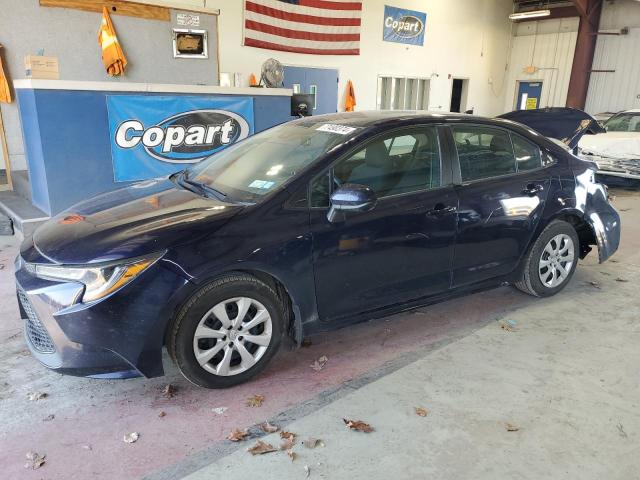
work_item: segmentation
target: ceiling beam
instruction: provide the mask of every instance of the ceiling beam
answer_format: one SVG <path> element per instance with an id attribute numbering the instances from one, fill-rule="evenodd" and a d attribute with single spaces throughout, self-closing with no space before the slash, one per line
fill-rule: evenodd
<path id="1" fill-rule="evenodd" d="M 587 21 L 595 28 L 597 28 L 599 24 L 600 12 L 601 12 L 603 0 L 571 0 L 575 8 L 581 17 Z"/>
<path id="2" fill-rule="evenodd" d="M 588 17 L 588 8 L 589 0 L 572 0 L 572 2 L 575 8 L 578 12 L 581 17 Z"/>

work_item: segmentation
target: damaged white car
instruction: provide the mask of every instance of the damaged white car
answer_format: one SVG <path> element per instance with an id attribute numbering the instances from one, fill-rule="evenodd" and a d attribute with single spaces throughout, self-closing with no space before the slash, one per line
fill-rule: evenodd
<path id="1" fill-rule="evenodd" d="M 595 161 L 599 167 L 599 174 L 609 177 L 616 177 L 623 179 L 640 180 L 640 109 L 619 112 L 607 120 L 603 125 L 606 132 L 593 135 L 586 135 L 581 138 L 578 145 L 578 155 L 585 159 Z"/>
<path id="2" fill-rule="evenodd" d="M 603 183 L 614 186 L 640 186 L 640 109 L 621 112 L 612 116 L 603 125 L 584 111 L 564 107 L 551 107 L 542 109 L 513 111 L 499 117 L 523 124 L 556 141 L 581 158 L 594 162 L 598 165 L 597 175 Z"/>

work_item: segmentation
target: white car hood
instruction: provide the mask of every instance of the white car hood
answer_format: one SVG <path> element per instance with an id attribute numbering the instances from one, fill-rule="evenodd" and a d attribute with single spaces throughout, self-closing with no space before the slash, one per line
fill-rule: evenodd
<path id="1" fill-rule="evenodd" d="M 579 144 L 582 154 L 616 158 L 621 159 L 640 159 L 640 132 L 609 132 L 607 133 L 592 135 L 586 135 L 581 138 Z"/>

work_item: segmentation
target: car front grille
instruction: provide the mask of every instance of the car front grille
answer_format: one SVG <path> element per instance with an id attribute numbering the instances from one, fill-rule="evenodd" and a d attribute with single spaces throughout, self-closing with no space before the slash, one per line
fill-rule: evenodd
<path id="1" fill-rule="evenodd" d="M 51 338 L 46 329 L 39 319 L 30 302 L 26 295 L 22 290 L 18 290 L 18 296 L 24 310 L 28 317 L 25 325 L 26 329 L 26 333 L 32 345 L 38 352 L 45 353 L 51 353 L 55 352 L 55 347 Z"/>

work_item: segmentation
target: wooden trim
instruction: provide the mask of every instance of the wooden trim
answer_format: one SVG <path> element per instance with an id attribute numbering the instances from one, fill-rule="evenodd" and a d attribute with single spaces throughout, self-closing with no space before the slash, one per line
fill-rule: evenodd
<path id="1" fill-rule="evenodd" d="M 123 15 L 154 20 L 166 21 L 170 21 L 171 17 L 170 9 L 166 7 L 155 6 L 127 1 L 121 0 L 38 0 L 41 7 L 50 7 L 67 8 L 92 12 L 101 13 L 105 5 L 111 15 Z"/>
<path id="2" fill-rule="evenodd" d="M 8 185 L 10 190 L 13 190 L 13 185 L 11 171 L 10 161 L 8 147 L 4 127 L 1 108 L 0 109 L 0 141 L 2 148 L 6 170 L 7 179 Z"/>
<path id="3" fill-rule="evenodd" d="M 217 15 L 215 19 L 216 29 L 216 51 L 217 73 L 217 85 L 220 85 L 221 78 L 220 77 L 221 68 L 220 65 L 220 42 L 219 23 L 219 19 Z"/>
<path id="4" fill-rule="evenodd" d="M 220 15 L 220 10 L 216 8 L 205 6 L 199 7 L 191 4 L 187 5 L 181 4 L 181 0 L 137 0 L 137 3 L 140 3 L 148 5 L 164 7 L 174 10 L 184 11 L 212 15 Z M 201 0 L 204 4 L 205 0 Z"/>

